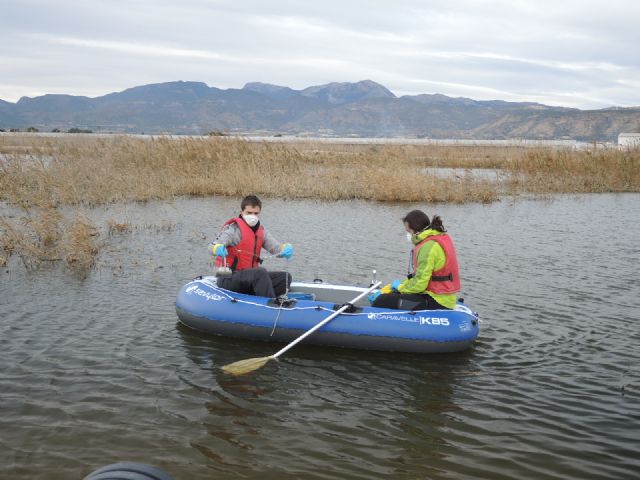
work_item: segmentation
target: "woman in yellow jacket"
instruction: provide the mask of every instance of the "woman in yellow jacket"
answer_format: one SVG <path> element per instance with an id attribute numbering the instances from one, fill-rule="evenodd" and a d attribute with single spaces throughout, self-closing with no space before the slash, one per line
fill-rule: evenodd
<path id="1" fill-rule="evenodd" d="M 460 281 L 457 257 L 453 243 L 446 231 L 439 216 L 434 216 L 431 222 L 425 213 L 419 210 L 412 210 L 403 219 L 403 223 L 407 232 L 407 237 L 414 245 L 411 256 L 408 278 L 404 281 L 396 280 L 368 297 L 374 307 L 408 310 L 439 309 L 454 309 L 456 302 L 456 292 L 460 291 Z"/>

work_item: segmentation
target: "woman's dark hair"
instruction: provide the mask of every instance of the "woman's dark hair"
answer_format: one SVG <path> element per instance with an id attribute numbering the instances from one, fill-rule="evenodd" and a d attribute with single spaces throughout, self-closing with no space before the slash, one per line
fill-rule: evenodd
<path id="1" fill-rule="evenodd" d="M 441 217 L 436 214 L 431 221 L 430 221 L 428 216 L 420 210 L 412 210 L 401 220 L 406 223 L 410 229 L 416 232 L 420 232 L 428 228 L 431 228 L 441 232 L 447 232 L 443 225 Z"/>
<path id="2" fill-rule="evenodd" d="M 253 195 L 249 195 L 245 197 L 244 197 L 241 202 L 241 211 L 244 210 L 246 206 L 250 206 L 262 208 L 262 203 L 261 201 L 257 196 Z"/>
<path id="3" fill-rule="evenodd" d="M 434 215 L 431 222 L 430 227 L 431 228 L 440 232 L 446 232 L 446 230 L 443 225 L 441 217 L 438 215 Z"/>

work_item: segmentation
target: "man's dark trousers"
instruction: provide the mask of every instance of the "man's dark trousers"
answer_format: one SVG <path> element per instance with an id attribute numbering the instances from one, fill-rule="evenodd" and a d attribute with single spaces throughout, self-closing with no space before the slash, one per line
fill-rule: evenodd
<path id="1" fill-rule="evenodd" d="M 229 277 L 224 276 L 218 277 L 217 284 L 221 287 L 235 292 L 271 298 L 283 295 L 287 292 L 291 282 L 291 276 L 288 272 L 278 271 L 274 271 L 270 272 L 263 268 L 259 267 L 235 272 Z"/>

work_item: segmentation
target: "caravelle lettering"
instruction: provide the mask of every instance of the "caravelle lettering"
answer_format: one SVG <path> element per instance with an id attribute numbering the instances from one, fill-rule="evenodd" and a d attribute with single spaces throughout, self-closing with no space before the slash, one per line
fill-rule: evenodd
<path id="1" fill-rule="evenodd" d="M 415 323 L 419 323 L 422 325 L 445 326 L 449 326 L 450 324 L 448 319 L 444 317 L 418 317 L 407 315 L 399 315 L 379 313 L 371 313 L 366 316 L 370 319 L 375 320 L 384 320 L 401 321 Z"/>
<path id="2" fill-rule="evenodd" d="M 225 297 L 222 296 L 217 294 L 214 294 L 207 292 L 196 286 L 195 288 L 190 287 L 185 291 L 189 294 L 195 294 L 203 297 L 209 300 L 217 301 L 224 300 Z"/>

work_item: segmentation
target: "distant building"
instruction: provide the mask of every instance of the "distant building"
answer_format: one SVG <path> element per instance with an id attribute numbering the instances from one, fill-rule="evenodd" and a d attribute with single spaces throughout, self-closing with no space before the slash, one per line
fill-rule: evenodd
<path id="1" fill-rule="evenodd" d="M 618 146 L 622 148 L 629 148 L 640 147 L 640 133 L 621 133 L 618 137 Z"/>

